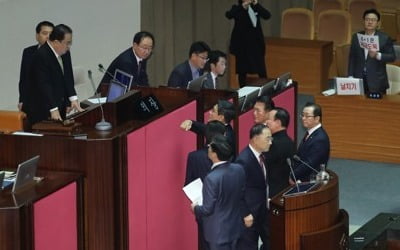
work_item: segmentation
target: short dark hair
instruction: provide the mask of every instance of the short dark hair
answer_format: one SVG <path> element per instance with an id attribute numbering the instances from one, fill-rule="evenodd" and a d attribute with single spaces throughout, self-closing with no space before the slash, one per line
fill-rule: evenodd
<path id="1" fill-rule="evenodd" d="M 207 71 L 211 71 L 211 64 L 212 64 L 216 65 L 218 62 L 220 57 L 221 58 L 225 58 L 225 60 L 227 59 L 227 55 L 223 52 L 219 50 L 211 50 L 208 55 L 209 60 L 207 62 L 204 68 Z"/>
<path id="2" fill-rule="evenodd" d="M 46 26 L 54 28 L 54 24 L 48 21 L 43 21 L 37 24 L 35 29 L 37 34 L 39 34 L 40 33 L 43 26 Z"/>
<path id="3" fill-rule="evenodd" d="M 65 34 L 72 34 L 72 29 L 66 25 L 64 24 L 58 24 L 60 25 L 56 25 L 50 35 L 49 38 L 50 41 L 54 41 L 56 40 L 60 41 L 64 40 L 65 36 Z"/>
<path id="4" fill-rule="evenodd" d="M 250 130 L 250 139 L 251 139 L 258 135 L 262 134 L 263 130 L 268 127 L 266 125 L 261 123 L 256 123 L 258 124 L 253 125 L 251 129 Z"/>
<path id="5" fill-rule="evenodd" d="M 373 9 L 368 9 L 364 11 L 363 15 L 363 19 L 365 19 L 365 17 L 369 14 L 375 14 L 377 17 L 379 22 L 380 20 L 380 14 L 376 9 L 372 8 Z"/>
<path id="6" fill-rule="evenodd" d="M 284 109 L 279 107 L 275 107 L 273 110 L 277 111 L 276 112 L 274 119 L 277 120 L 279 120 L 281 123 L 282 127 L 287 128 L 289 124 L 290 120 L 290 115 L 288 111 Z"/>
<path id="7" fill-rule="evenodd" d="M 139 44 L 143 39 L 147 37 L 152 39 L 153 43 L 153 48 L 155 43 L 154 37 L 150 32 L 144 31 L 139 31 L 141 32 L 137 32 L 134 36 L 133 39 L 133 43 Z"/>
<path id="8" fill-rule="evenodd" d="M 198 54 L 198 53 L 209 52 L 210 50 L 210 48 L 205 42 L 201 41 L 197 41 L 192 43 L 189 52 L 189 59 L 193 53 Z"/>
<path id="9" fill-rule="evenodd" d="M 216 153 L 219 160 L 222 161 L 229 161 L 233 153 L 232 149 L 230 145 L 226 136 L 222 135 L 216 135 L 214 137 L 209 145 L 210 146 L 212 151 Z"/>
<path id="10" fill-rule="evenodd" d="M 311 107 L 313 108 L 313 116 L 320 116 L 320 122 L 322 122 L 322 110 L 321 106 L 315 103 L 309 102 L 307 102 L 304 107 L 304 108 Z"/>
<path id="11" fill-rule="evenodd" d="M 235 118 L 236 114 L 235 112 L 235 108 L 234 104 L 226 100 L 218 100 L 218 113 L 219 115 L 223 115 L 224 117 L 225 122 L 227 123 L 231 122 L 231 120 Z"/>
<path id="12" fill-rule="evenodd" d="M 222 122 L 215 120 L 211 121 L 209 121 L 206 125 L 205 131 L 206 143 L 209 144 L 216 135 L 224 135 L 226 131 L 226 127 L 225 126 Z"/>
<path id="13" fill-rule="evenodd" d="M 264 110 L 269 111 L 273 109 L 274 107 L 275 109 L 275 105 L 272 99 L 268 96 L 259 96 L 256 100 L 256 102 L 259 102 L 264 104 Z"/>

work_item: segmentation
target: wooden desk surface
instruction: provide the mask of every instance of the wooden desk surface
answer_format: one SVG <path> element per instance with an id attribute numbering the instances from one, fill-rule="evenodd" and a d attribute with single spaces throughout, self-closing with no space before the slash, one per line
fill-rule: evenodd
<path id="1" fill-rule="evenodd" d="M 379 100 L 369 99 L 364 96 L 332 96 L 326 97 L 319 94 L 316 98 L 316 102 L 322 106 L 323 117 L 322 124 L 327 131 L 330 138 L 331 146 L 331 157 L 335 157 L 351 159 L 364 160 L 393 163 L 400 163 L 400 143 L 399 139 L 400 111 L 400 95 L 386 96 Z"/>

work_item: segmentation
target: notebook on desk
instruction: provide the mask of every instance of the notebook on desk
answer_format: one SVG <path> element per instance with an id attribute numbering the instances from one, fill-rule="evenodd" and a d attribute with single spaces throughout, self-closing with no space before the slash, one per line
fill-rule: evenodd
<path id="1" fill-rule="evenodd" d="M 12 193 L 13 193 L 17 192 L 24 187 L 34 183 L 35 182 L 34 178 L 36 173 L 37 167 L 37 166 L 40 156 L 38 155 L 30 159 L 19 164 L 17 170 L 15 177 L 16 178 L 12 178 L 5 180 L 4 179 L 4 171 L 2 175 L 0 173 L 0 179 L 2 179 L 1 187 L 4 189 L 12 186 Z"/>

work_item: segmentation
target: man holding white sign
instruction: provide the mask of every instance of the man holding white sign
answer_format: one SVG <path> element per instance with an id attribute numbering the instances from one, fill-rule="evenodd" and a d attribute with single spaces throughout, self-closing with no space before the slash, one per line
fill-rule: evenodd
<path id="1" fill-rule="evenodd" d="M 386 63 L 391 62 L 395 60 L 395 54 L 392 39 L 386 34 L 377 30 L 380 20 L 380 13 L 375 9 L 369 9 L 364 12 L 363 17 L 365 30 L 357 33 L 353 34 L 349 56 L 348 75 L 357 78 L 363 79 L 365 92 L 378 92 L 382 94 L 386 94 L 386 89 L 389 88 L 388 79 L 386 71 Z"/>

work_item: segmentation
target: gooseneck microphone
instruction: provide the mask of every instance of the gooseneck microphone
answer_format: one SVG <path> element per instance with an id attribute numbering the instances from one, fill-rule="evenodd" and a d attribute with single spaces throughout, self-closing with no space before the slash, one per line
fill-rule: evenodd
<path id="1" fill-rule="evenodd" d="M 114 78 L 113 74 L 112 74 L 105 69 L 102 64 L 98 64 L 98 70 L 103 73 L 106 74 L 112 78 L 110 79 L 114 79 Z"/>
<path id="2" fill-rule="evenodd" d="M 294 171 L 292 167 L 292 162 L 291 158 L 287 158 L 286 160 L 288 165 L 289 165 L 289 167 L 293 176 L 293 178 L 295 182 L 296 187 L 298 192 L 300 191 L 299 185 L 296 178 Z"/>
<path id="3" fill-rule="evenodd" d="M 312 167 L 307 163 L 301 159 L 298 155 L 294 155 L 293 158 L 294 160 L 298 161 L 315 172 L 316 173 L 318 174 L 320 172 L 318 171 Z"/>
<path id="4" fill-rule="evenodd" d="M 95 94 L 97 96 L 98 102 L 100 105 L 101 113 L 102 117 L 101 121 L 96 123 L 95 127 L 97 130 L 104 131 L 111 130 L 112 128 L 112 124 L 106 121 L 105 122 L 103 107 L 102 109 L 102 104 L 99 97 L 92 77 L 92 73 L 91 70 L 88 70 L 88 78 L 89 78 Z"/>

